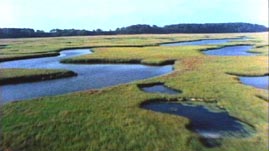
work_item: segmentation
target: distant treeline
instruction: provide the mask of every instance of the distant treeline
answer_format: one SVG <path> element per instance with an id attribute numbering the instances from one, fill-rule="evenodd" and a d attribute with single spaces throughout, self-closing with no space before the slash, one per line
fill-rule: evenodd
<path id="1" fill-rule="evenodd" d="M 36 30 L 28 28 L 0 28 L 0 38 L 13 38 L 36 37 L 47 37 L 70 36 L 75 36 L 98 35 L 106 35 L 129 34 L 158 34 L 181 33 L 228 33 L 251 32 L 261 32 L 268 31 L 267 27 L 261 25 L 246 23 L 210 23 L 208 24 L 182 24 L 168 25 L 163 27 L 159 27 L 155 25 L 152 26 L 139 24 L 121 28 L 117 28 L 116 30 L 112 31 L 104 31 L 100 29 L 95 30 L 91 31 L 85 30 L 67 29 L 61 30 L 63 29 L 54 29 L 48 32 L 45 32 L 41 30 Z"/>

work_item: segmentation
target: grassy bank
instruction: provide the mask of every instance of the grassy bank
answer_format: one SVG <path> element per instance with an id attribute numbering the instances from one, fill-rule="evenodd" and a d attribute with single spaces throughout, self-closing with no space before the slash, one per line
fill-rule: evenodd
<path id="1" fill-rule="evenodd" d="M 31 82 L 38 81 L 54 79 L 68 77 L 74 76 L 77 74 L 71 71 L 64 70 L 60 70 L 36 69 L 0 69 L 0 85 L 12 84 L 21 83 Z"/>
<path id="2" fill-rule="evenodd" d="M 2 114 L 1 123 L 2 136 L 1 141 L 2 148 L 8 150 L 33 151 L 38 150 L 42 151 L 55 150 L 71 151 L 76 150 L 98 150 L 103 151 L 112 150 L 123 151 L 127 150 L 140 151 L 144 150 L 175 151 L 268 151 L 268 103 L 258 96 L 265 95 L 264 91 L 240 83 L 235 76 L 227 73 L 243 75 L 262 75 L 268 73 L 268 56 L 263 55 L 257 56 L 231 57 L 205 56 L 200 52 L 202 50 L 221 46 L 195 46 L 173 47 L 159 47 L 155 46 L 140 48 L 95 48 L 93 54 L 71 59 L 72 60 L 83 60 L 87 61 L 92 59 L 109 60 L 137 60 L 147 64 L 158 64 L 163 61 L 175 59 L 174 72 L 168 75 L 163 76 L 98 90 L 92 90 L 57 96 L 6 104 L 1 107 Z M 205 147 L 199 140 L 199 136 L 185 127 L 191 122 L 187 118 L 140 109 L 140 104 L 147 100 L 172 97 L 187 98 L 204 98 L 195 101 L 212 102 L 213 99 L 217 106 L 226 110 L 229 114 L 254 127 L 255 132 L 251 137 L 241 138 L 224 138 L 220 147 L 212 148 Z M 143 92 L 137 86 L 144 83 L 163 83 L 173 89 L 182 91 L 180 95 L 173 96 L 158 94 L 151 94 Z M 154 36 L 148 35 L 139 42 L 149 43 L 158 39 L 167 38 L 162 41 L 168 41 L 175 37 L 183 39 L 187 37 L 198 38 L 209 35 L 166 35 Z M 264 45 L 268 39 L 264 34 L 246 34 L 257 39 L 248 43 L 257 46 Z M 132 42 L 124 36 L 112 36 L 108 40 L 106 36 L 97 38 L 104 39 L 104 46 L 107 40 L 116 41 L 124 37 L 127 44 Z M 256 50 L 266 53 L 266 49 Z M 71 40 L 69 38 L 61 40 Z M 99 44 L 103 44 L 101 39 Z M 44 42 L 40 39 L 39 43 Z"/>

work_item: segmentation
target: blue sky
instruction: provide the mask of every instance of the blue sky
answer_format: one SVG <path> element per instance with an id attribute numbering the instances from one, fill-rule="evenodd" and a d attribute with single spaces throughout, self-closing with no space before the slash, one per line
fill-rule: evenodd
<path id="1" fill-rule="evenodd" d="M 27 28 L 41 29 L 47 31 L 54 28 L 68 29 L 72 28 L 81 29 L 86 29 L 90 30 L 99 28 L 105 30 L 113 29 L 120 27 L 136 24 L 146 24 L 162 26 L 164 25 L 182 23 L 210 23 L 233 22 L 245 22 L 261 24 L 267 26 L 268 26 L 268 0 L 0 0 L 0 28 L 6 27 Z"/>

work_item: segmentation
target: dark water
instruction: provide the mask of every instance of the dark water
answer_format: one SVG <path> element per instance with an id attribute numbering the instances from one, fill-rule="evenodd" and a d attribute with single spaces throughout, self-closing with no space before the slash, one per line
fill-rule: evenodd
<path id="1" fill-rule="evenodd" d="M 247 40 L 247 38 L 246 37 L 243 37 L 239 38 L 230 38 L 226 39 L 228 38 L 224 39 L 212 39 L 198 40 L 194 41 L 182 42 L 169 43 L 165 44 L 161 44 L 161 46 L 181 46 L 196 45 L 210 45 L 219 44 L 223 44 L 234 41 Z"/>
<path id="2" fill-rule="evenodd" d="M 252 50 L 252 46 L 246 45 L 242 46 L 230 46 L 222 48 L 220 48 L 209 50 L 203 51 L 203 53 L 207 55 L 220 56 L 254 56 L 258 54 L 256 53 L 252 53 L 248 52 L 251 48 Z"/>
<path id="3" fill-rule="evenodd" d="M 189 126 L 190 128 L 204 137 L 214 138 L 218 138 L 222 136 L 235 136 L 244 135 L 248 134 L 248 131 L 243 127 L 247 125 L 240 122 L 234 118 L 228 115 L 228 113 L 223 111 L 221 112 L 214 112 L 209 110 L 203 106 L 199 105 L 195 106 L 191 105 L 177 103 L 157 102 L 152 102 L 154 103 L 149 103 L 142 105 L 142 108 L 158 112 L 167 113 L 186 117 L 190 119 L 191 123 Z"/>
<path id="4" fill-rule="evenodd" d="M 187 118 L 190 120 L 190 124 L 187 127 L 193 131 L 194 131 L 200 135 L 200 141 L 207 147 L 216 147 L 221 145 L 221 142 L 224 137 L 245 137 L 250 136 L 250 132 L 255 132 L 249 125 L 243 123 L 232 117 L 228 115 L 228 113 L 223 111 L 213 112 L 201 105 L 195 105 L 197 106 L 192 105 L 176 103 L 160 102 L 154 102 L 150 103 L 142 104 L 142 108 L 158 112 L 172 114 L 182 116 Z"/>
<path id="5" fill-rule="evenodd" d="M 141 85 L 139 87 L 142 91 L 152 93 L 157 93 L 172 94 L 179 94 L 182 92 L 174 90 L 168 87 L 161 83 L 160 84 L 146 85 L 145 86 Z"/>
<path id="6" fill-rule="evenodd" d="M 269 88 L 269 76 L 261 76 L 259 77 L 239 77 L 241 83 L 246 84 L 244 85 L 249 85 L 257 88 L 264 89 L 268 90 Z"/>
<path id="7" fill-rule="evenodd" d="M 150 66 L 135 64 L 130 65 L 126 64 L 63 64 L 59 62 L 62 59 L 91 53 L 90 49 L 78 49 L 76 50 L 70 50 L 62 51 L 60 55 L 56 57 L 51 57 L 31 59 L 22 60 L 5 62 L 0 64 L 1 68 L 27 68 L 32 69 L 36 68 L 57 69 L 64 69 L 71 70 L 77 73 L 79 76 L 74 77 L 59 79 L 38 82 L 8 85 L 1 86 L 1 103 L 17 100 L 22 100 L 35 98 L 45 96 L 49 96 L 68 93 L 73 92 L 84 90 L 101 88 L 129 82 L 153 77 L 158 76 L 172 72 L 172 65 L 160 66 Z"/>

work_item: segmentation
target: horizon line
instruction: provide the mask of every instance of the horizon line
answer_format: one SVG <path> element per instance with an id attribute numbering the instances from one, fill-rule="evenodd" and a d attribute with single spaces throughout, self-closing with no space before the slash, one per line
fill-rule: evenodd
<path id="1" fill-rule="evenodd" d="M 4 28 L 15 29 L 33 29 L 35 31 L 39 31 L 37 30 L 41 31 L 50 32 L 50 31 L 55 29 L 64 30 L 68 30 L 72 29 L 77 30 L 81 30 L 92 31 L 100 29 L 100 30 L 105 31 L 111 31 L 115 30 L 119 28 L 123 28 L 132 26 L 137 25 L 148 25 L 152 27 L 152 26 L 156 26 L 162 28 L 166 26 L 175 25 L 183 25 L 192 24 L 196 25 L 201 24 L 236 24 L 237 23 L 250 24 L 264 26 L 264 27 L 269 28 L 269 21 L 267 25 L 260 24 L 256 23 L 244 22 L 220 22 L 218 23 L 179 23 L 169 24 L 161 26 L 159 26 L 155 24 L 144 24 L 142 23 L 132 24 L 125 26 L 118 27 L 114 29 L 102 30 L 104 29 L 99 28 L 93 29 L 77 28 L 53 28 L 47 31 L 47 30 L 40 29 L 28 27 L 0 27 L 0 29 L 6 29 Z"/>

